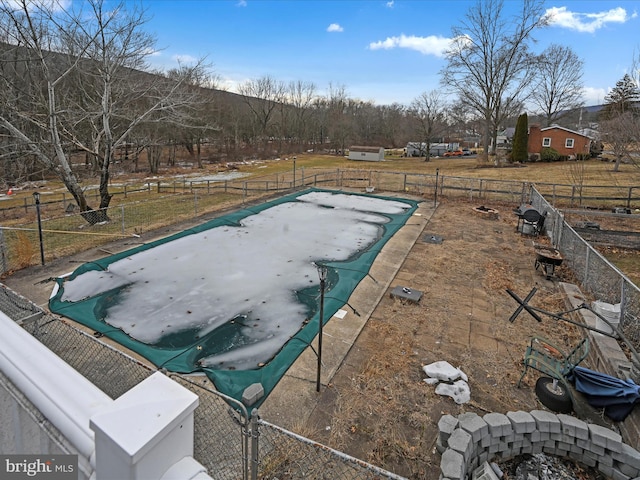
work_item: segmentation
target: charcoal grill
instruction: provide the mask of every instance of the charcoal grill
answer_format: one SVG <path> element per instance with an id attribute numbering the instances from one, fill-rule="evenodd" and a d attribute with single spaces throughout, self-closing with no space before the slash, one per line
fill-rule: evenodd
<path id="1" fill-rule="evenodd" d="M 531 205 L 527 204 L 523 204 L 513 210 L 514 214 L 518 217 L 518 223 L 515 231 L 521 232 L 523 234 L 538 235 L 542 230 L 546 214 L 542 214 Z"/>
<path id="2" fill-rule="evenodd" d="M 563 258 L 560 252 L 556 248 L 538 244 L 534 244 L 534 249 L 536 257 L 535 264 L 535 270 L 541 269 L 548 280 L 554 275 L 555 267 L 561 265 L 563 261 Z"/>

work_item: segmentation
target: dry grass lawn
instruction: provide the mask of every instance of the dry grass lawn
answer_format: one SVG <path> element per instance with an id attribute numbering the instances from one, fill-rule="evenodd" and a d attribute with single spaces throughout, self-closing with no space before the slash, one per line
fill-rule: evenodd
<path id="1" fill-rule="evenodd" d="M 513 324 L 507 321 L 518 305 L 505 291 L 510 289 L 523 297 L 535 286 L 538 290 L 532 304 L 556 313 L 565 309 L 556 281 L 551 281 L 535 270 L 531 238 L 515 232 L 516 218 L 510 211 L 516 205 L 498 204 L 488 205 L 501 211 L 497 221 L 471 216 L 472 205 L 460 199 L 444 198 L 426 228 L 426 233 L 441 235 L 445 240 L 440 246 L 418 240 L 402 266 L 392 286 L 401 281 L 426 293 L 419 304 L 408 304 L 384 295 L 330 385 L 324 388 L 317 408 L 305 420 L 292 416 L 286 427 L 362 459 L 413 479 L 438 479 L 439 458 L 435 446 L 438 419 L 445 413 L 456 415 L 466 410 L 483 414 L 490 411 L 529 410 L 541 407 L 534 394 L 535 373 L 528 374 L 521 389 L 515 386 L 521 371 L 520 360 L 531 335 L 547 336 L 571 348 L 583 333 L 576 327 L 549 319 L 539 324 L 523 313 Z M 640 170 L 631 165 L 622 165 L 619 172 L 613 172 L 611 163 L 600 161 L 528 164 L 520 167 L 493 168 L 473 158 L 432 159 L 392 158 L 380 163 L 355 162 L 336 156 L 297 155 L 296 168 L 350 168 L 414 172 L 449 176 L 586 185 L 640 186 Z M 458 406 L 450 398 L 436 395 L 433 387 L 424 383 L 423 365 L 445 359 L 469 375 L 472 398 L 468 404 Z M 273 161 L 235 165 L 235 169 L 258 176 L 289 173 L 294 165 L 290 158 Z M 61 187 L 54 180 L 19 190 L 3 206 L 32 202 L 31 194 L 34 189 L 53 191 Z M 626 252 L 611 251 L 612 258 L 628 272 L 640 275 L 637 255 Z M 575 283 L 572 273 L 562 266 L 555 271 L 559 280 Z M 213 164 L 205 171 L 189 172 L 202 175 L 225 169 Z M 164 178 L 176 176 L 178 171 L 163 171 Z M 124 182 L 128 177 L 114 175 L 114 182 Z M 233 208 L 226 202 L 214 208 Z M 137 175 L 134 180 L 144 180 L 144 175 Z M 114 203 L 125 201 L 115 197 Z"/>

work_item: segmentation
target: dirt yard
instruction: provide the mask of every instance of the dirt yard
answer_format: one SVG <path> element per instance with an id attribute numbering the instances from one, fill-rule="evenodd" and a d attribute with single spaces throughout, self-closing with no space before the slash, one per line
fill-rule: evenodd
<path id="1" fill-rule="evenodd" d="M 436 452 L 437 422 L 443 414 L 502 412 L 544 408 L 533 393 L 537 372 L 527 374 L 521 388 L 516 388 L 524 351 L 532 335 L 544 335 L 570 349 L 584 333 L 579 328 L 547 318 L 540 324 L 524 311 L 512 324 L 508 320 L 519 304 L 506 293 L 508 288 L 523 299 L 535 286 L 538 290 L 531 303 L 547 311 L 558 312 L 566 309 L 557 285 L 558 281 L 573 282 L 570 272 L 564 265 L 556 269 L 557 278 L 549 280 L 535 267 L 534 241 L 543 243 L 546 239 L 520 235 L 516 230 L 517 218 L 512 211 L 518 205 L 494 203 L 483 205 L 500 211 L 496 220 L 472 211 L 478 204 L 445 198 L 441 201 L 389 287 L 402 285 L 425 293 L 419 304 L 407 303 L 384 294 L 335 376 L 319 395 L 317 405 L 304 420 L 289 411 L 278 419 L 264 418 L 284 427 L 408 478 L 434 480 L 439 477 L 440 454 Z M 434 394 L 435 387 L 424 382 L 423 365 L 444 359 L 468 374 L 471 393 L 471 401 L 458 406 L 451 398 Z M 3 280 L 8 286 L 41 305 L 46 303 L 52 285 L 38 281 L 72 270 L 68 259 L 60 259 L 46 266 L 19 271 Z M 105 255 L 97 251 L 79 255 L 85 262 L 93 255 Z M 433 236 L 441 237 L 441 244 L 425 241 Z"/>
<path id="2" fill-rule="evenodd" d="M 557 281 L 573 281 L 564 265 L 556 269 L 557 278 L 549 280 L 535 268 L 534 241 L 543 243 L 544 239 L 524 236 L 516 232 L 517 218 L 511 210 L 517 205 L 498 204 L 484 205 L 499 210 L 498 219 L 483 218 L 472 211 L 477 205 L 462 201 L 444 200 L 437 209 L 389 288 L 400 285 L 425 292 L 419 304 L 407 303 L 384 295 L 341 367 L 321 396 L 317 407 L 304 425 L 295 424 L 300 432 L 318 441 L 412 479 L 438 479 L 440 456 L 436 451 L 437 423 L 443 413 L 455 415 L 469 411 L 479 413 L 544 409 L 535 396 L 534 387 L 538 374 L 534 371 L 528 373 L 521 388 L 516 388 L 524 351 L 532 335 L 543 335 L 567 347 L 573 347 L 584 333 L 579 328 L 547 318 L 540 324 L 524 311 L 512 324 L 509 319 L 519 305 L 506 291 L 508 288 L 523 299 L 535 286 L 538 290 L 531 303 L 547 311 L 558 312 L 565 310 L 564 300 L 557 287 Z M 450 398 L 434 394 L 435 387 L 424 382 L 423 365 L 444 359 L 464 371 L 469 377 L 471 401 L 459 406 Z M 441 244 L 423 241 L 433 235 L 443 238 Z"/>

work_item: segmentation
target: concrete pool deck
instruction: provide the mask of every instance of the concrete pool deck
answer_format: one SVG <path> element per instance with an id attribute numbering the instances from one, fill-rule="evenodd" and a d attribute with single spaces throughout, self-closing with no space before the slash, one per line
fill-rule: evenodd
<path id="1" fill-rule="evenodd" d="M 332 317 L 323 328 L 322 364 L 320 382 L 322 391 L 328 385 L 342 364 L 374 310 L 393 282 L 405 259 L 422 234 L 436 208 L 432 201 L 420 203 L 415 213 L 406 223 L 387 243 L 378 255 L 370 270 L 370 275 L 364 278 L 354 291 L 343 308 L 348 313 L 342 318 Z M 261 406 L 259 410 L 262 417 L 276 423 L 290 412 L 297 412 L 298 416 L 303 416 L 303 412 L 312 412 L 318 400 L 319 395 L 316 389 L 318 362 L 316 354 L 318 344 L 317 335 L 312 348 L 307 348 L 297 359 Z M 359 316 L 354 313 L 353 308 L 357 310 Z"/>

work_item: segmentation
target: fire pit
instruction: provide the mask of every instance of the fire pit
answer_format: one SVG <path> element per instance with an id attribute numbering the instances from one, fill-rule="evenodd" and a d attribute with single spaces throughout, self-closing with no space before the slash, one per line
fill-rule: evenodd
<path id="1" fill-rule="evenodd" d="M 491 208 L 483 206 L 478 206 L 480 207 L 474 207 L 473 209 L 475 213 L 484 218 L 486 218 L 494 220 L 498 219 L 498 210 Z"/>
<path id="2" fill-rule="evenodd" d="M 548 280 L 553 276 L 555 267 L 561 265 L 563 261 L 563 258 L 560 252 L 556 249 L 552 247 L 539 244 L 534 244 L 534 250 L 536 255 L 535 266 L 536 270 L 541 267 Z"/>

